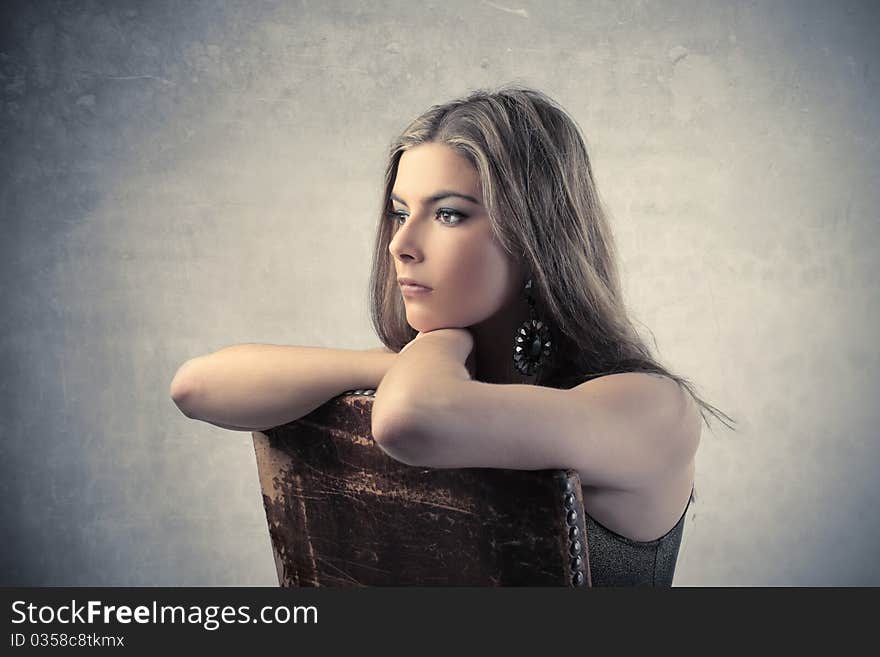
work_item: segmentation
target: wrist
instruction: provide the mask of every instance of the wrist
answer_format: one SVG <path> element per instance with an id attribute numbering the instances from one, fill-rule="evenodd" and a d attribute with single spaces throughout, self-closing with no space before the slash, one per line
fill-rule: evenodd
<path id="1" fill-rule="evenodd" d="M 399 354 L 394 352 L 376 351 L 363 352 L 362 366 L 361 369 L 362 373 L 360 378 L 364 380 L 365 384 L 359 387 L 376 390 L 387 373 L 398 359 Z"/>
<path id="2" fill-rule="evenodd" d="M 474 336 L 468 329 L 457 328 L 443 328 L 425 332 L 421 332 L 401 350 L 401 354 L 407 349 L 422 341 L 426 341 L 442 346 L 443 350 L 453 354 L 456 359 L 463 363 L 473 351 L 474 345 Z"/>

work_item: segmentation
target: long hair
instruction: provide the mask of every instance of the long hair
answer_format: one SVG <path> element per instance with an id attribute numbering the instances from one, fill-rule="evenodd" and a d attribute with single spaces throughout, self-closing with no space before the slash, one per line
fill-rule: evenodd
<path id="1" fill-rule="evenodd" d="M 428 142 L 444 143 L 468 159 L 479 173 L 484 202 L 493 233 L 504 250 L 529 268 L 536 313 L 547 322 L 552 334 L 552 355 L 536 375 L 535 384 L 566 389 L 599 376 L 623 372 L 646 372 L 669 377 L 690 394 L 698 404 L 703 421 L 709 426 L 706 412 L 736 422 L 697 395 L 691 382 L 660 364 L 630 321 L 621 293 L 616 249 L 605 211 L 597 191 L 585 143 L 577 124 L 557 103 L 540 91 L 519 85 L 505 85 L 494 90 L 479 89 L 462 98 L 432 107 L 410 123 L 390 145 L 370 282 L 372 324 L 383 343 L 397 353 L 418 334 L 408 323 L 388 248 L 395 230 L 387 215 L 392 211 L 390 196 L 402 152 Z"/>

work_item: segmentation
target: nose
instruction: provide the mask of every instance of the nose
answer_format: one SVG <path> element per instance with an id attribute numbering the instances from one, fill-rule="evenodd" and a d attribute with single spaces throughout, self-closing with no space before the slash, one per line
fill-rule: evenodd
<path id="1" fill-rule="evenodd" d="M 414 213 L 407 217 L 405 223 L 401 225 L 399 224 L 388 245 L 389 252 L 396 258 L 401 259 L 406 255 L 410 255 L 410 257 L 417 257 L 421 250 L 420 246 L 421 240 L 419 238 L 423 222 L 418 221 L 416 214 Z"/>

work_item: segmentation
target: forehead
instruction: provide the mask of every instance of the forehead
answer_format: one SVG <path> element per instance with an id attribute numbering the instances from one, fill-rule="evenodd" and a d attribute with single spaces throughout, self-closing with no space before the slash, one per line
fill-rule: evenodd
<path id="1" fill-rule="evenodd" d="M 405 199 L 410 200 L 420 199 L 438 189 L 449 189 L 470 195 L 482 200 L 480 179 L 477 171 L 468 159 L 447 145 L 439 143 L 426 143 L 410 148 L 401 155 L 394 184 L 394 192 Z"/>

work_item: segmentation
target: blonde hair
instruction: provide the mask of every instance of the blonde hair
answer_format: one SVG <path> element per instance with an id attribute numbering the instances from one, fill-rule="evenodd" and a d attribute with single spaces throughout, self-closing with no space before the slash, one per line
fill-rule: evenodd
<path id="1" fill-rule="evenodd" d="M 402 152 L 428 142 L 444 143 L 468 159 L 479 173 L 484 204 L 495 237 L 506 252 L 525 265 L 531 275 L 537 313 L 551 328 L 553 353 L 537 374 L 535 384 L 566 389 L 599 376 L 621 372 L 646 372 L 669 377 L 686 390 L 698 404 L 704 422 L 709 425 L 705 412 L 736 422 L 697 395 L 692 383 L 661 365 L 634 328 L 622 299 L 614 241 L 593 177 L 587 150 L 578 125 L 557 103 L 540 91 L 519 85 L 505 85 L 493 90 L 478 89 L 461 98 L 432 107 L 410 123 L 390 145 L 370 282 L 372 323 L 383 343 L 397 353 L 418 334 L 408 323 L 388 248 L 395 231 L 387 216 L 392 209 L 390 197 Z"/>

